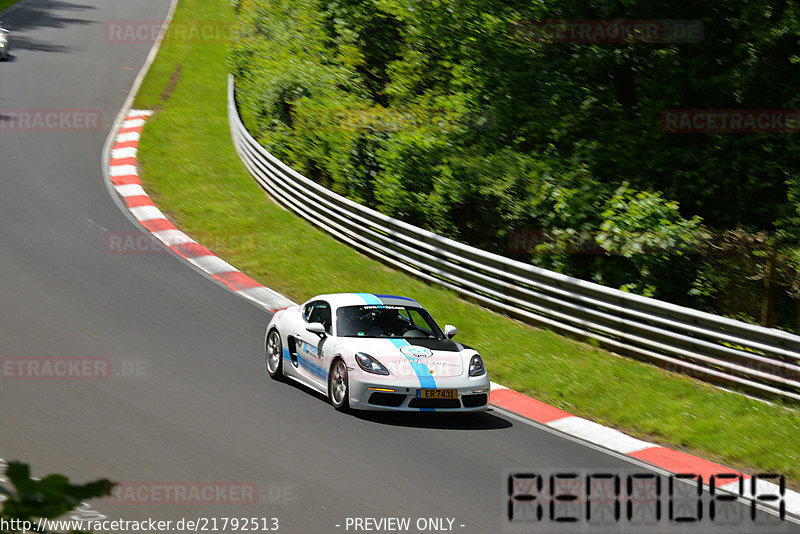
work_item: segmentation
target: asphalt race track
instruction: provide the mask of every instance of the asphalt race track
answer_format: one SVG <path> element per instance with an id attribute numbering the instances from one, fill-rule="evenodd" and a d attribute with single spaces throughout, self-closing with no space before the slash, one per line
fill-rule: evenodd
<path id="1" fill-rule="evenodd" d="M 347 518 L 411 517 L 417 518 L 454 518 L 453 530 L 465 533 L 503 532 L 505 469 L 641 469 L 630 462 L 494 410 L 474 418 L 358 416 L 339 414 L 323 399 L 302 388 L 269 380 L 264 368 L 263 335 L 268 315 L 167 253 L 114 254 L 104 244 L 108 233 L 138 231 L 112 200 L 102 178 L 101 155 L 105 138 L 152 43 L 110 43 L 105 31 L 109 22 L 163 20 L 170 6 L 167 0 L 33 0 L 2 19 L 12 33 L 12 58 L 0 68 L 0 198 L 0 357 L 17 361 L 39 358 L 78 358 L 111 364 L 112 374 L 71 380 L 0 379 L 0 458 L 28 461 L 38 476 L 57 471 L 79 482 L 105 477 L 128 484 L 180 487 L 217 482 L 257 489 L 255 502 L 243 502 L 223 493 L 204 503 L 174 503 L 150 492 L 145 499 L 92 501 L 92 507 L 110 518 L 157 519 L 244 517 L 279 518 L 281 533 L 346 532 Z M 96 127 L 78 128 L 74 123 L 56 128 L 14 127 L 7 110 L 44 110 L 100 115 Z M 721 525 L 718 532 L 737 531 Z"/>

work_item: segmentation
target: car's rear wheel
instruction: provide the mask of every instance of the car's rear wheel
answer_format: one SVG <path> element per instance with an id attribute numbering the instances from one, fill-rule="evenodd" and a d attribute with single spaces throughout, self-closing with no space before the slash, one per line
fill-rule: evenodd
<path id="1" fill-rule="evenodd" d="M 273 329 L 269 333 L 267 337 L 266 348 L 266 367 L 270 377 L 277 380 L 281 379 L 283 375 L 282 370 L 282 364 L 283 360 L 282 355 L 282 345 L 280 335 L 277 330 Z"/>
<path id="2" fill-rule="evenodd" d="M 349 410 L 349 387 L 347 366 L 343 360 L 337 359 L 334 363 L 329 374 L 328 387 L 330 402 L 337 410 L 344 411 Z"/>

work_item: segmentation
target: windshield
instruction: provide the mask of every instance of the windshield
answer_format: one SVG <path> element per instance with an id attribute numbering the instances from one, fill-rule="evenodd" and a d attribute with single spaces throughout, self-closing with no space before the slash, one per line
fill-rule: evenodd
<path id="1" fill-rule="evenodd" d="M 425 309 L 417 307 L 412 307 L 377 305 L 363 305 L 342 307 L 337 310 L 337 335 L 341 337 L 400 338 L 428 338 L 443 339 L 444 335 L 437 324 Z"/>

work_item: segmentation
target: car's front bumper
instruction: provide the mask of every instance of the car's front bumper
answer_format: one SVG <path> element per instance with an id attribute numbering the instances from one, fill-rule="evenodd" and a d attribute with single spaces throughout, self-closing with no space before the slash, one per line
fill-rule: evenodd
<path id="1" fill-rule="evenodd" d="M 479 412 L 488 409 L 490 383 L 487 373 L 477 377 L 436 377 L 434 389 L 448 389 L 457 391 L 457 399 L 421 399 L 418 392 L 423 389 L 418 378 L 402 378 L 358 373 L 358 377 L 351 374 L 350 381 L 350 405 L 352 409 L 369 410 L 427 412 Z"/>

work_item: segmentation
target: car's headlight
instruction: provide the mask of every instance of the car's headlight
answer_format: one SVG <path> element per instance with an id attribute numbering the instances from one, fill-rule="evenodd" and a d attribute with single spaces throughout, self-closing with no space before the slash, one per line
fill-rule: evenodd
<path id="1" fill-rule="evenodd" d="M 369 355 L 364 353 L 359 352 L 355 354 L 355 358 L 358 364 L 364 371 L 375 374 L 384 375 L 388 375 L 389 371 L 379 362 Z"/>
<path id="2" fill-rule="evenodd" d="M 474 354 L 471 359 L 469 369 L 469 376 L 479 376 L 485 373 L 485 369 L 484 364 L 479 354 Z"/>

